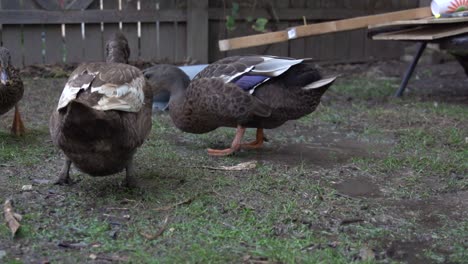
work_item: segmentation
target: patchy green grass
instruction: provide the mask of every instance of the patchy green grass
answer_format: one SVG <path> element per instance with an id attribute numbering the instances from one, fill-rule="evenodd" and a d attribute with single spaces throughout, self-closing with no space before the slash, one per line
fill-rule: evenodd
<path id="1" fill-rule="evenodd" d="M 418 261 L 463 263 L 466 258 L 466 204 L 459 202 L 468 190 L 467 173 L 468 106 L 438 102 L 413 102 L 411 98 L 400 100 L 389 98 L 397 85 L 396 81 L 360 77 L 353 80 L 341 80 L 330 92 L 324 103 L 313 114 L 266 133 L 270 140 L 262 151 L 243 151 L 234 157 L 216 158 L 206 156 L 206 147 L 228 147 L 235 133 L 235 129 L 225 128 L 203 135 L 185 134 L 174 128 L 167 114 L 154 116 L 152 134 L 136 155 L 136 168 L 140 187 L 130 191 L 120 185 L 124 174 L 94 178 L 73 169 L 70 176 L 78 182 L 70 186 L 57 186 L 33 183 L 33 192 L 21 192 L 20 187 L 34 179 L 54 179 L 61 167 L 60 152 L 51 146 L 44 119 L 23 138 L 15 138 L 6 133 L 0 133 L 0 164 L 9 165 L 1 168 L 0 190 L 15 201 L 15 210 L 23 215 L 21 232 L 13 239 L 5 225 L 0 225 L 0 249 L 8 253 L 0 262 L 9 263 L 35 263 L 48 261 L 54 263 L 89 263 L 110 261 L 130 263 L 393 263 Z M 257 159 L 258 167 L 249 171 L 224 171 L 211 169 Z M 365 184 L 339 189 L 352 179 L 375 186 L 375 192 L 368 191 Z M 254 138 L 255 130 L 249 130 L 245 138 Z"/>

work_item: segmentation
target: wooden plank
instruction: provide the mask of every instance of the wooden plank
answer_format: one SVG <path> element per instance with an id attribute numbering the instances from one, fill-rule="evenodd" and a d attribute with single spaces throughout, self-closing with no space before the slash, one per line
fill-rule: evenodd
<path id="1" fill-rule="evenodd" d="M 152 22 L 156 20 L 164 22 L 170 22 L 177 21 L 182 22 L 187 20 L 186 12 L 183 10 L 173 9 L 175 10 L 166 10 L 157 12 L 153 11 L 143 10 L 122 11 L 116 10 L 87 10 L 81 11 L 77 10 L 57 11 L 33 10 L 0 10 L 0 24 L 63 24 L 72 24 L 84 22 L 87 23 L 101 23 L 99 22 L 111 23 L 117 21 L 121 21 L 127 23 L 140 22 Z"/>
<path id="2" fill-rule="evenodd" d="M 49 64 L 53 64 L 63 62 L 64 53 L 63 55 L 64 47 L 63 40 L 61 30 L 61 25 L 44 25 L 45 39 L 45 63 Z"/>
<path id="3" fill-rule="evenodd" d="M 398 20 L 415 18 L 421 18 L 429 16 L 431 12 L 429 8 L 418 8 L 408 10 L 368 16 L 353 18 L 329 22 L 319 23 L 311 25 L 295 27 L 294 30 L 287 30 L 261 34 L 219 41 L 220 49 L 224 51 L 229 50 L 275 43 L 301 37 L 344 31 L 368 27 L 369 25 L 388 22 Z"/>
<path id="4" fill-rule="evenodd" d="M 208 34 L 208 0 L 188 0 L 187 17 L 187 55 L 200 63 L 208 63 L 208 43 L 209 39 Z"/>
<path id="5" fill-rule="evenodd" d="M 440 26 L 436 27 L 434 26 L 415 28 L 378 34 L 372 37 L 375 40 L 428 40 L 426 41 L 434 40 L 466 33 L 468 32 L 468 26 L 465 24 L 454 24 L 449 26 L 449 25 Z"/>
<path id="6" fill-rule="evenodd" d="M 370 29 L 378 28 L 382 28 L 392 26 L 416 26 L 420 25 L 439 24 L 444 24 L 459 23 L 468 22 L 468 17 L 464 17 L 444 18 L 439 18 L 430 17 L 426 18 L 413 20 L 402 20 L 379 24 L 369 26 Z"/>

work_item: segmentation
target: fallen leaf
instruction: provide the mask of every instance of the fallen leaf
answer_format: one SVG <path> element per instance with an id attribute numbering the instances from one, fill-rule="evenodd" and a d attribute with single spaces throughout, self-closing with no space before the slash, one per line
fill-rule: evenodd
<path id="1" fill-rule="evenodd" d="M 21 226 L 19 222 L 20 222 L 22 218 L 20 214 L 15 213 L 13 209 L 12 202 L 10 199 L 7 199 L 4 204 L 4 216 L 6 223 L 11 231 L 13 237 L 14 237 L 20 227 Z"/>
<path id="2" fill-rule="evenodd" d="M 89 257 L 90 259 L 95 260 L 97 257 L 98 256 L 94 254 L 90 254 Z"/>
<path id="3" fill-rule="evenodd" d="M 32 185 L 23 185 L 22 187 L 22 191 L 31 191 L 33 189 Z"/>
<path id="4" fill-rule="evenodd" d="M 168 222 L 169 216 L 166 216 L 165 220 L 164 220 L 162 225 L 159 230 L 158 230 L 156 234 L 152 235 L 150 235 L 146 233 L 140 232 L 140 234 L 146 238 L 148 240 L 153 240 L 157 238 L 163 234 L 167 226 Z"/>
<path id="5" fill-rule="evenodd" d="M 44 184 L 50 184 L 51 182 L 50 180 L 46 179 L 34 179 L 31 181 L 35 184 L 44 185 L 42 184 L 46 185 Z"/>

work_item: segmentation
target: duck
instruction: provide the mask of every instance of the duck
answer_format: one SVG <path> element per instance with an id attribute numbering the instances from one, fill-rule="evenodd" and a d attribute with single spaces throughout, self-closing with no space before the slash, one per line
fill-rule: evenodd
<path id="1" fill-rule="evenodd" d="M 134 164 L 134 156 L 138 147 L 142 145 L 150 132 L 152 124 L 152 89 L 147 85 L 142 72 L 137 68 L 127 64 L 130 53 L 127 38 L 119 32 L 113 35 L 106 44 L 106 62 L 92 62 L 80 64 L 71 74 L 62 92 L 57 107 L 53 112 L 50 119 L 49 126 L 52 142 L 65 153 L 65 161 L 56 183 L 61 184 L 71 184 L 69 172 L 71 164 L 75 165 L 79 170 L 91 176 L 105 176 L 117 173 L 125 169 L 126 173 L 124 184 L 129 187 L 136 187 Z"/>
<path id="2" fill-rule="evenodd" d="M 338 76 L 323 77 L 311 59 L 300 59 L 262 55 L 248 55 L 246 56 L 231 56 L 212 63 L 199 72 L 192 80 L 178 67 L 171 65 L 157 65 L 144 70 L 145 77 L 155 93 L 162 91 L 169 91 L 168 111 L 171 118 L 176 127 L 185 132 L 198 134 L 210 132 L 220 127 L 231 127 L 236 128 L 236 133 L 230 147 L 225 149 L 208 149 L 208 154 L 212 156 L 224 156 L 231 155 L 242 149 L 260 149 L 266 140 L 263 129 L 274 129 L 288 121 L 298 119 L 315 111 L 320 102 L 321 97 L 334 82 Z M 254 141 L 246 143 L 242 142 L 244 134 L 247 128 L 256 128 L 256 137 Z"/>
<path id="3" fill-rule="evenodd" d="M 11 62 L 11 58 L 10 51 L 5 47 L 0 47 L 0 115 L 2 115 L 9 111 L 14 107 L 15 109 L 12 128 L 11 129 L 12 134 L 16 136 L 22 136 L 25 132 L 25 128 L 20 115 L 18 103 L 22 99 L 24 91 L 23 83 L 18 70 L 12 66 Z"/>

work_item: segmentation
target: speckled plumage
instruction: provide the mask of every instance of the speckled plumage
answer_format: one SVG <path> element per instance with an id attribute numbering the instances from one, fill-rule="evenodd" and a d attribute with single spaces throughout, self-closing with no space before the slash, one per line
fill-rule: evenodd
<path id="1" fill-rule="evenodd" d="M 23 83 L 20 77 L 19 71 L 12 66 L 10 53 L 8 49 L 4 47 L 0 47 L 0 80 L 1 78 L 0 87 L 0 115 L 4 114 L 10 110 L 15 106 L 15 111 L 12 128 L 12 133 L 18 136 L 24 134 L 24 127 L 20 115 L 18 108 L 18 103 L 23 96 L 24 90 Z"/>
<path id="2" fill-rule="evenodd" d="M 252 94 L 243 90 L 235 84 L 235 80 L 241 76 L 255 71 L 255 67 L 265 60 L 274 57 L 258 56 L 235 56 L 223 59 L 208 66 L 195 77 L 186 88 L 181 86 L 169 88 L 171 93 L 169 104 L 170 115 L 175 125 L 183 131 L 191 133 L 205 133 L 220 127 L 235 127 L 267 129 L 275 128 L 290 120 L 297 119 L 314 111 L 320 102 L 320 98 L 332 83 L 334 78 L 314 89 L 306 89 L 307 86 L 322 79 L 322 77 L 316 68 L 310 63 L 299 61 L 287 68 L 282 68 L 275 72 L 280 72 L 278 76 L 274 77 L 259 85 Z M 149 83 L 153 83 L 152 78 L 158 79 L 158 74 L 152 74 L 149 79 Z M 168 71 L 172 67 L 167 65 L 162 67 Z M 280 58 L 286 60 L 290 58 Z"/>
<path id="3" fill-rule="evenodd" d="M 19 71 L 11 66 L 8 71 L 9 71 L 10 80 L 8 84 L 4 85 L 5 84 L 0 83 L 0 115 L 4 114 L 13 108 L 21 99 L 23 97 L 24 89 L 22 81 L 19 75 Z"/>
<path id="4" fill-rule="evenodd" d="M 152 93 L 150 87 L 146 84 L 142 73 L 135 67 L 125 64 L 115 62 L 127 62 L 129 52 L 126 52 L 128 45 L 126 41 L 122 41 L 122 34 L 117 34 L 108 43 L 108 63 L 85 63 L 80 65 L 71 75 L 64 91 L 69 87 L 78 87 L 79 91 L 72 100 L 67 100 L 54 111 L 50 120 L 50 131 L 53 143 L 62 149 L 67 158 L 59 179 L 58 183 L 67 183 L 70 163 L 74 164 L 80 170 L 92 176 L 104 176 L 116 173 L 124 169 L 127 170 L 127 184 L 134 185 L 132 177 L 132 161 L 137 148 L 143 144 L 151 129 L 151 111 Z M 103 110 L 98 107 L 114 104 L 116 101 L 118 105 L 133 104 L 139 105 L 138 111 Z M 108 97 L 95 89 L 104 86 L 108 87 L 112 92 Z M 132 85 L 136 79 L 142 79 L 141 88 Z M 117 90 L 123 85 L 128 85 L 123 94 Z M 103 98 L 107 98 L 103 105 L 99 105 Z"/>

